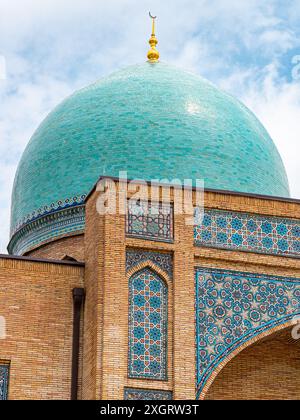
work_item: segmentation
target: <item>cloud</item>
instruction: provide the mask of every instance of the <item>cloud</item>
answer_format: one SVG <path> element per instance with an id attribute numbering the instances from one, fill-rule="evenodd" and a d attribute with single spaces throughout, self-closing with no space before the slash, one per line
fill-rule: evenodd
<path id="1" fill-rule="evenodd" d="M 0 248 L 4 251 L 8 241 L 9 203 L 13 175 L 22 152 L 34 130 L 51 109 L 71 92 L 119 68 L 145 60 L 150 29 L 150 23 L 147 14 L 149 10 L 158 15 L 159 48 L 163 60 L 199 73 L 241 98 L 261 118 L 277 144 L 287 167 L 294 197 L 300 197 L 300 185 L 297 168 L 299 105 L 300 81 L 291 80 L 292 63 L 283 65 L 281 58 L 291 50 L 300 52 L 298 23 L 300 15 L 299 1 L 286 0 L 283 7 L 281 0 L 245 0 L 241 2 L 229 0 L 173 0 L 169 3 L 158 0 L 112 0 L 108 2 L 96 0 L 42 0 L 0 0 L 0 55 L 5 56 L 7 75 L 6 81 L 0 80 L 0 198 Z"/>

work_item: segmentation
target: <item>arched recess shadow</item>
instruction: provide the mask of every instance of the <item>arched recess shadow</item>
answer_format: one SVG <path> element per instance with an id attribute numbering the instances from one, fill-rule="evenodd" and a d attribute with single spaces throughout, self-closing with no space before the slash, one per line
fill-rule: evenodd
<path id="1" fill-rule="evenodd" d="M 245 342 L 237 348 L 230 354 L 227 357 L 214 371 L 209 378 L 206 383 L 201 393 L 200 392 L 199 400 L 204 400 L 209 390 L 218 376 L 227 365 L 244 350 L 253 345 L 264 339 L 273 335 L 276 333 L 292 327 L 295 325 L 295 321 L 290 320 L 286 322 L 269 329 L 259 334 Z"/>

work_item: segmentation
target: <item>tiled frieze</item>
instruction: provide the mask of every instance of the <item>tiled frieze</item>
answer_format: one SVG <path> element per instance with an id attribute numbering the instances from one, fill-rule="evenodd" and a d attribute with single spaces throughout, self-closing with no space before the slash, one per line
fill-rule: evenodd
<path id="1" fill-rule="evenodd" d="M 85 208 L 82 204 L 82 206 L 69 207 L 62 210 L 51 213 L 34 220 L 22 227 L 19 231 L 15 233 L 10 242 L 8 248 L 10 254 L 17 255 L 21 255 L 30 250 L 42 244 L 53 240 L 62 236 L 69 236 L 67 235 L 82 233 L 85 228 Z"/>
<path id="2" fill-rule="evenodd" d="M 217 269 L 201 268 L 196 268 L 195 272 L 196 288 L 196 310 L 197 376 L 197 396 L 199 397 L 211 375 L 228 356 L 241 346 L 256 336 L 277 326 L 284 324 L 300 313 L 300 279 L 279 277 L 247 273 L 225 271 Z"/>
<path id="3" fill-rule="evenodd" d="M 171 242 L 173 239 L 173 207 L 171 204 L 159 203 L 152 203 L 144 201 L 138 202 L 129 199 L 128 204 L 126 223 L 126 231 L 127 235 L 147 239 L 160 241 Z"/>
<path id="4" fill-rule="evenodd" d="M 125 388 L 124 393 L 124 399 L 127 400 L 172 400 L 172 392 L 167 391 L 153 390 L 135 389 L 129 388 Z"/>
<path id="5" fill-rule="evenodd" d="M 9 371 L 9 366 L 5 364 L 3 365 L 0 364 L 0 400 L 5 400 L 7 399 L 8 389 Z"/>
<path id="6" fill-rule="evenodd" d="M 300 257 L 300 220 L 259 215 L 247 213 L 231 212 L 219 210 L 212 210 L 206 209 L 201 223 L 195 227 L 194 236 L 196 246 L 200 246 L 261 253 L 266 254 L 281 255 L 295 257 Z"/>
<path id="7" fill-rule="evenodd" d="M 55 202 L 52 202 L 51 205 L 45 205 L 26 215 L 23 219 L 19 219 L 11 228 L 11 235 L 15 234 L 18 231 L 23 227 L 29 223 L 33 222 L 45 216 L 53 214 L 53 213 L 79 206 L 84 204 L 86 198 L 86 194 L 81 194 L 83 195 L 76 196 Z"/>
<path id="8" fill-rule="evenodd" d="M 167 340 L 168 308 L 168 291 L 167 286 L 163 280 L 153 271 L 147 268 L 134 274 L 129 281 L 129 345 L 128 372 L 130 378 L 143 378 L 161 380 L 167 380 Z"/>
<path id="9" fill-rule="evenodd" d="M 171 279 L 173 272 L 173 259 L 171 253 L 165 253 L 159 252 L 149 251 L 134 249 L 128 249 L 126 253 L 126 270 L 128 271 L 142 263 L 146 261 L 150 261 L 159 267 L 166 273 L 168 274 Z"/>

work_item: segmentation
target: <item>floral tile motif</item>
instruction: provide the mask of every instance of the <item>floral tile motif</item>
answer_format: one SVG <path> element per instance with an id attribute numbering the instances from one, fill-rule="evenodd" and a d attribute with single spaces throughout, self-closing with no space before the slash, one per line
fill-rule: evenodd
<path id="1" fill-rule="evenodd" d="M 168 301 L 167 286 L 161 278 L 156 273 L 149 269 L 143 269 L 132 276 L 129 282 L 129 352 L 128 365 L 129 377 L 134 378 L 146 378 L 160 380 L 167 380 L 167 343 Z"/>
<path id="2" fill-rule="evenodd" d="M 151 390 L 133 389 L 129 388 L 125 388 L 124 393 L 124 399 L 127 400 L 172 400 L 172 392 L 167 391 Z"/>
<path id="3" fill-rule="evenodd" d="M 196 288 L 196 332 L 197 354 L 196 362 L 197 366 L 197 396 L 199 396 L 212 373 L 228 355 L 250 339 L 278 325 L 282 325 L 300 313 L 300 279 L 279 277 L 247 273 L 236 272 L 205 268 L 196 268 L 195 272 Z"/>
<path id="4" fill-rule="evenodd" d="M 135 266 L 145 261 L 151 261 L 159 267 L 172 278 L 173 272 L 173 261 L 172 254 L 168 253 L 164 253 L 151 251 L 147 251 L 135 249 L 129 249 L 126 253 L 126 270 L 128 271 Z"/>
<path id="5" fill-rule="evenodd" d="M 281 255 L 295 257 L 300 257 L 300 220 L 267 216 L 235 212 L 230 212 L 218 210 L 210 210 L 206 209 L 202 223 L 196 226 L 194 232 L 195 244 L 199 246 L 219 248 L 268 254 Z"/>
<path id="6" fill-rule="evenodd" d="M 127 235 L 147 239 L 160 241 L 171 242 L 173 239 L 173 207 L 171 204 L 157 203 L 151 203 L 143 201 L 137 202 L 130 200 L 128 202 L 128 206 L 126 222 L 126 231 Z"/>
<path id="7" fill-rule="evenodd" d="M 9 366 L 7 365 L 0 365 L 0 400 L 7 400 L 8 385 L 9 375 Z"/>

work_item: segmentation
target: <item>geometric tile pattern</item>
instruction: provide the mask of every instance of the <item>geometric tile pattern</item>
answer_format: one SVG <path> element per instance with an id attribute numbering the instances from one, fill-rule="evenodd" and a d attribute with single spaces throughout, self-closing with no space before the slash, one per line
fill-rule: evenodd
<path id="1" fill-rule="evenodd" d="M 130 236 L 159 241 L 172 242 L 173 238 L 173 207 L 171 204 L 159 203 L 152 203 L 144 201 L 140 201 L 128 200 L 128 206 L 126 222 L 126 230 L 127 236 Z"/>
<path id="2" fill-rule="evenodd" d="M 219 248 L 260 253 L 267 254 L 281 255 L 295 257 L 300 257 L 300 221 L 294 219 L 274 217 L 244 213 L 223 211 L 219 210 L 210 210 L 206 209 L 202 223 L 195 227 L 194 235 L 195 241 L 195 245 L 199 246 Z"/>
<path id="3" fill-rule="evenodd" d="M 167 380 L 167 333 L 168 311 L 168 291 L 167 286 L 163 280 L 152 270 L 146 268 L 134 274 L 129 281 L 129 343 L 128 374 L 130 378 L 143 378 L 161 380 Z"/>
<path id="4" fill-rule="evenodd" d="M 154 252 L 135 249 L 128 249 L 126 252 L 126 270 L 128 271 L 139 264 L 145 261 L 150 261 L 159 267 L 172 278 L 173 272 L 173 261 L 172 254 L 168 253 Z"/>
<path id="5" fill-rule="evenodd" d="M 69 198 L 55 202 L 53 202 L 50 206 L 46 205 L 43 206 L 29 214 L 22 219 L 16 222 L 16 223 L 12 228 L 11 235 L 17 232 L 21 228 L 25 225 L 38 219 L 43 216 L 51 214 L 55 212 L 74 207 L 84 204 L 86 198 L 86 194 L 82 194 L 82 195 Z"/>
<path id="6" fill-rule="evenodd" d="M 8 387 L 9 373 L 9 366 L 7 365 L 0 365 L 0 400 L 7 400 Z"/>
<path id="7" fill-rule="evenodd" d="M 124 400 L 172 400 L 172 392 L 167 391 L 151 390 L 133 389 L 129 388 L 125 388 L 124 393 Z"/>
<path id="8" fill-rule="evenodd" d="M 22 255 L 27 251 L 44 243 L 64 235 L 83 232 L 85 228 L 85 208 L 84 204 L 79 206 L 70 206 L 62 210 L 58 210 L 49 214 L 40 217 L 26 224 L 15 233 L 10 242 L 8 248 L 9 253 L 15 255 Z"/>
<path id="9" fill-rule="evenodd" d="M 197 398 L 199 396 L 209 378 L 213 372 L 228 355 L 250 339 L 274 327 L 285 323 L 300 313 L 300 279 L 236 272 L 205 268 L 195 268 L 196 288 L 196 333 L 197 353 L 196 357 L 197 371 Z"/>

